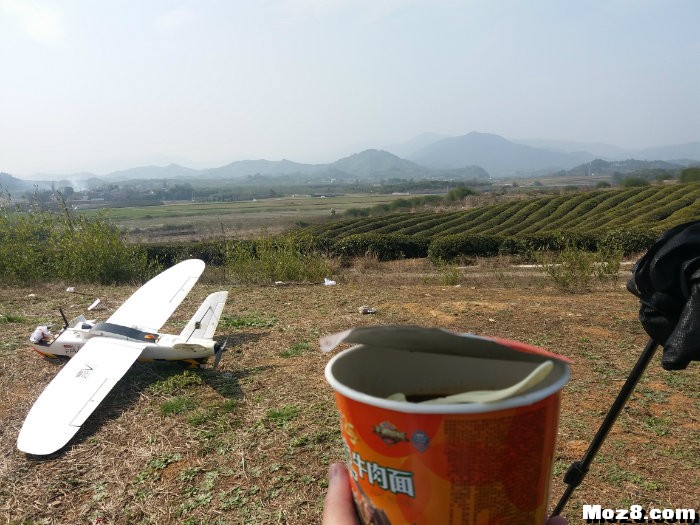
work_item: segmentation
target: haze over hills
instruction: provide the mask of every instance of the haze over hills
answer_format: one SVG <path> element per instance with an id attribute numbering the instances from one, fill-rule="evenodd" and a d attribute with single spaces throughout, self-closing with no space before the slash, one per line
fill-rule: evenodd
<path id="1" fill-rule="evenodd" d="M 426 146 L 409 156 L 414 162 L 433 168 L 458 168 L 468 163 L 481 166 L 494 177 L 522 174 L 530 174 L 547 170 L 567 169 L 596 158 L 590 153 L 565 153 L 517 144 L 497 135 L 473 132 L 462 136 L 446 138 Z"/>
<path id="2" fill-rule="evenodd" d="M 681 164 L 700 162 L 700 142 L 651 148 L 644 150 L 628 150 L 604 144 L 545 140 L 511 141 L 494 134 L 472 132 L 461 136 L 448 136 L 431 133 L 426 133 L 402 144 L 392 146 L 393 150 L 403 152 L 402 157 L 386 150 L 368 149 L 326 164 L 306 164 L 288 160 L 272 161 L 263 159 L 236 161 L 216 168 L 196 169 L 177 164 L 143 166 L 112 172 L 100 176 L 90 173 L 47 176 L 45 181 L 65 180 L 78 187 L 86 185 L 88 179 L 93 186 L 100 181 L 119 181 L 137 179 L 243 179 L 253 177 L 293 176 L 318 180 L 352 180 L 377 181 L 394 178 L 414 179 L 431 178 L 472 179 L 471 178 L 542 175 L 569 170 L 598 158 L 608 161 L 629 159 L 671 161 Z M 2 187 L 17 183 L 8 179 Z M 37 182 L 28 182 L 30 187 Z"/>
<path id="3" fill-rule="evenodd" d="M 627 149 L 607 144 L 551 140 L 518 140 L 514 142 L 538 148 L 548 149 L 570 153 L 585 151 L 605 160 L 624 160 L 628 159 L 674 161 L 691 160 L 700 160 L 700 142 L 694 142 L 683 144 L 641 149 Z"/>
<path id="4" fill-rule="evenodd" d="M 25 191 L 31 189 L 31 183 L 22 180 L 14 177 L 8 173 L 0 172 L 0 189 L 11 191 Z"/>

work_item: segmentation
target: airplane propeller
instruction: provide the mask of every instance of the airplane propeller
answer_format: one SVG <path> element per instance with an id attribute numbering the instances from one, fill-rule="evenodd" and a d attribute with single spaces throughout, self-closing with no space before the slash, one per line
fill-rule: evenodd
<path id="1" fill-rule="evenodd" d="M 220 362 L 223 353 L 227 348 L 228 336 L 224 342 L 225 343 L 215 343 L 215 358 L 213 366 L 213 370 L 217 368 Z"/>

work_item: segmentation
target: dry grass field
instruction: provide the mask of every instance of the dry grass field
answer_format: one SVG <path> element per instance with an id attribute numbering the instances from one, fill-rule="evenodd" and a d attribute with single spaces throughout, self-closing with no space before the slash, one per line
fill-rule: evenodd
<path id="1" fill-rule="evenodd" d="M 551 500 L 556 503 L 563 490 L 562 475 L 571 462 L 580 458 L 647 339 L 637 319 L 638 301 L 624 289 L 624 278 L 584 294 L 566 294 L 552 287 L 536 270 L 513 270 L 484 265 L 460 270 L 458 286 L 420 260 L 381 263 L 363 262 L 334 276 L 338 285 L 235 286 L 217 282 L 215 270 L 209 269 L 165 328 L 177 334 L 206 295 L 219 288 L 231 290 L 217 336 L 231 344 L 218 369 L 187 370 L 176 364 L 136 363 L 65 449 L 48 458 L 29 457 L 15 449 L 16 437 L 28 409 L 61 365 L 39 358 L 27 343 L 34 326 L 48 322 L 61 325 L 57 307 L 63 307 L 69 317 L 79 315 L 98 296 L 106 307 L 95 314 L 104 320 L 137 286 L 77 286 L 82 295 L 65 291 L 72 283 L 56 283 L 27 288 L 0 289 L 0 523 L 53 524 L 97 523 L 110 524 L 306 524 L 319 522 L 329 463 L 343 458 L 339 426 L 331 392 L 322 375 L 329 356 L 319 352 L 318 337 L 355 326 L 371 324 L 416 324 L 515 339 L 542 346 L 573 359 L 572 378 L 564 391 Z M 686 372 L 665 372 L 656 357 L 596 458 L 589 474 L 568 505 L 564 516 L 580 524 L 582 504 L 600 504 L 605 508 L 624 508 L 632 504 L 659 508 L 696 507 L 700 499 L 700 366 L 695 362 Z M 361 315 L 357 309 L 364 304 L 378 309 L 375 315 Z"/>

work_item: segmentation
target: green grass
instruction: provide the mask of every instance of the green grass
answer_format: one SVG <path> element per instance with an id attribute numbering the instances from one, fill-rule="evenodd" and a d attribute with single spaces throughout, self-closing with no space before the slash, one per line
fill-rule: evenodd
<path id="1" fill-rule="evenodd" d="M 154 383 L 149 386 L 148 390 L 152 393 L 167 396 L 172 396 L 186 393 L 192 387 L 202 385 L 204 382 L 200 375 L 190 370 L 186 370 L 179 374 L 175 374 Z"/>
<path id="2" fill-rule="evenodd" d="M 284 358 L 299 357 L 305 352 L 310 349 L 310 344 L 307 342 L 302 342 L 298 343 L 295 343 L 287 349 L 281 352 L 280 351 L 280 356 Z"/>
<path id="3" fill-rule="evenodd" d="M 0 314 L 0 324 L 3 323 L 22 323 L 26 322 L 26 318 L 22 316 L 13 314 Z"/>
<path id="4" fill-rule="evenodd" d="M 285 406 L 278 409 L 272 409 L 267 411 L 266 418 L 279 428 L 285 428 L 300 414 L 300 408 L 296 406 Z"/>
<path id="5" fill-rule="evenodd" d="M 179 396 L 161 403 L 160 408 L 161 414 L 166 416 L 180 414 L 195 409 L 198 403 L 188 395 L 183 396 Z"/>

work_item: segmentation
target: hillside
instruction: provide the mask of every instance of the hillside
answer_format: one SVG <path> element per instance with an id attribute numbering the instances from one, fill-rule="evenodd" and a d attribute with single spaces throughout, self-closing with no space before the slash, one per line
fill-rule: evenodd
<path id="1" fill-rule="evenodd" d="M 425 168 L 385 151 L 370 149 L 338 160 L 329 166 L 341 172 L 363 178 L 383 176 L 389 177 L 424 176 L 426 172 Z"/>
<path id="2" fill-rule="evenodd" d="M 568 153 L 532 147 L 521 144 L 517 144 L 497 135 L 473 132 L 462 136 L 443 139 L 427 146 L 412 154 L 409 158 L 419 164 L 432 168 L 458 168 L 467 165 L 478 165 L 482 167 L 494 177 L 505 176 L 542 171 L 553 171 L 570 168 L 594 158 L 590 153 Z"/>
<path id="3" fill-rule="evenodd" d="M 358 218 L 326 223 L 309 229 L 312 234 L 336 239 L 359 233 L 376 233 L 381 234 L 396 233 L 427 238 L 439 237 L 454 234 L 472 234 L 514 237 L 560 231 L 590 234 L 625 229 L 653 230 L 658 231 L 692 220 L 700 219 L 700 184 L 678 184 L 640 187 L 626 189 L 602 190 L 526 199 L 456 211 L 442 212 L 397 213 L 387 216 Z"/>
<path id="4" fill-rule="evenodd" d="M 0 172 L 0 191 L 5 190 L 9 191 L 26 190 L 31 189 L 31 185 L 29 183 L 14 177 L 8 173 Z"/>

